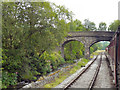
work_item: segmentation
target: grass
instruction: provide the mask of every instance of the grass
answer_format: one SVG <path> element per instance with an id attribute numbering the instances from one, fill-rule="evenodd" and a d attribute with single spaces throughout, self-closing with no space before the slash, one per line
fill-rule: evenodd
<path id="1" fill-rule="evenodd" d="M 105 52 L 105 50 L 98 50 L 94 52 L 90 55 L 90 58 L 92 58 L 97 55 L 101 52 Z"/>
<path id="2" fill-rule="evenodd" d="M 105 50 L 97 50 L 96 52 L 98 53 L 103 52 L 105 52 Z"/>
<path id="3" fill-rule="evenodd" d="M 58 78 L 55 78 L 55 80 L 48 84 L 44 85 L 44 88 L 52 88 L 58 85 L 62 82 L 68 77 L 74 73 L 78 70 L 83 66 L 85 66 L 88 62 L 89 60 L 83 58 L 82 60 L 81 58 L 81 62 L 80 60 L 76 66 L 75 66 L 70 70 L 64 73 L 60 72 L 62 73 L 60 73 Z"/>
<path id="4" fill-rule="evenodd" d="M 56 79 L 50 83 L 49 83 L 45 85 L 44 84 L 44 88 L 52 88 L 58 85 L 62 82 L 68 77 L 74 73 L 78 70 L 83 66 L 85 66 L 88 62 L 89 60 L 82 58 L 81 61 L 80 60 L 76 66 L 75 66 L 70 70 L 64 73 L 60 72 L 62 73 L 60 73 L 58 78 L 54 78 Z M 105 50 L 98 50 L 94 52 L 93 52 L 90 57 L 91 58 L 93 58 L 94 55 L 97 55 L 101 52 L 105 52 Z"/>

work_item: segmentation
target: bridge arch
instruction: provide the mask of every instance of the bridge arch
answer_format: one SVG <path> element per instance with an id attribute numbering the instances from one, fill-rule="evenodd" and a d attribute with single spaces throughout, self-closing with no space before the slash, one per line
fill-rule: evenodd
<path id="1" fill-rule="evenodd" d="M 80 41 L 76 39 L 69 39 L 71 40 L 67 40 L 62 43 L 63 48 L 64 46 L 64 45 L 72 41 Z"/>
<path id="2" fill-rule="evenodd" d="M 64 59 L 64 45 L 69 42 L 72 41 L 79 41 L 84 44 L 85 48 L 85 53 L 84 51 L 85 58 L 89 59 L 90 55 L 90 47 L 94 44 L 100 41 L 110 41 L 112 38 L 115 32 L 101 31 L 83 31 L 85 32 L 81 31 L 77 31 L 79 32 L 69 32 L 67 37 L 66 37 L 64 42 L 63 40 L 63 43 L 61 45 L 61 54 Z"/>
<path id="3" fill-rule="evenodd" d="M 77 41 L 83 43 L 83 42 L 78 39 L 71 39 L 64 41 L 61 46 L 61 54 L 63 58 L 64 56 L 64 45 L 65 45 L 70 42 L 73 41 Z"/>
<path id="4" fill-rule="evenodd" d="M 94 41 L 91 45 L 90 43 L 90 47 L 95 44 L 105 40 L 98 40 L 96 41 Z M 109 41 L 111 40 L 106 40 L 105 41 Z"/>

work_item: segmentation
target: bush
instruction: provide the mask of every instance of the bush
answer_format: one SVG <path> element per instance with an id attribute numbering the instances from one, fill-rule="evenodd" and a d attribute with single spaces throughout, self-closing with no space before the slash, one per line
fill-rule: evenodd
<path id="1" fill-rule="evenodd" d="M 15 81 L 12 80 L 16 80 L 12 77 L 14 77 L 14 72 L 18 72 L 18 81 L 20 82 L 24 80 L 24 81 L 28 81 L 35 80 L 41 75 L 45 75 L 50 72 L 57 69 L 59 66 L 65 63 L 65 61 L 61 56 L 59 53 L 55 52 L 50 52 L 52 53 L 45 52 L 40 56 L 36 54 L 33 54 L 33 56 L 30 56 L 30 55 L 26 57 L 18 56 L 17 52 L 16 51 L 16 55 L 13 56 L 7 55 L 8 51 L 4 49 L 2 57 L 3 61 L 3 77 L 4 75 L 2 82 L 3 80 L 3 88 L 7 87 L 7 86 L 15 84 Z M 7 72 L 7 73 L 4 72 L 8 71 Z"/>
<path id="2" fill-rule="evenodd" d="M 67 60 L 66 63 L 71 64 L 75 62 L 72 60 Z"/>
<path id="3" fill-rule="evenodd" d="M 89 60 L 84 58 L 83 59 L 82 57 L 81 62 L 85 63 L 83 65 L 87 64 Z"/>
<path id="4" fill-rule="evenodd" d="M 56 70 L 59 66 L 65 63 L 65 60 L 61 57 L 61 55 L 58 53 L 57 52 L 53 52 L 49 54 L 50 53 L 44 52 L 44 54 L 41 55 L 41 57 L 38 58 L 39 59 L 38 62 L 37 62 L 35 67 L 37 68 L 37 72 L 41 73 L 41 75 L 46 75 L 47 73 L 51 72 L 51 71 Z M 38 63 L 39 62 L 39 63 Z"/>
<path id="5" fill-rule="evenodd" d="M 57 67 L 65 63 L 65 61 L 61 56 L 61 55 L 56 52 L 53 52 L 50 56 L 49 58 L 51 63 L 52 67 L 53 70 L 57 69 Z"/>
<path id="6" fill-rule="evenodd" d="M 14 85 L 17 84 L 17 72 L 15 73 L 2 72 L 2 88 L 6 88 L 10 85 Z"/>
<path id="7" fill-rule="evenodd" d="M 65 60 L 73 60 L 78 59 L 83 57 L 84 56 L 83 52 L 84 54 L 84 46 L 81 42 L 75 41 L 71 42 L 70 42 L 66 44 L 65 43 L 64 50 Z"/>

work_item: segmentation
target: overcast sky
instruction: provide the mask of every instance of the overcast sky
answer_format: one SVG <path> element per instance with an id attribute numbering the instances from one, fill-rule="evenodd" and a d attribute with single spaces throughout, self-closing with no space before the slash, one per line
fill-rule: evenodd
<path id="1" fill-rule="evenodd" d="M 74 14 L 74 19 L 79 19 L 83 24 L 84 19 L 89 19 L 89 20 L 94 22 L 98 28 L 99 23 L 101 22 L 105 22 L 107 23 L 107 27 L 112 21 L 113 23 L 113 21 L 118 19 L 118 3 L 120 0 L 46 0 L 48 1 L 56 3 L 58 5 L 62 5 L 66 7 L 67 9 L 68 7 L 68 10 L 73 12 L 75 15 Z"/>

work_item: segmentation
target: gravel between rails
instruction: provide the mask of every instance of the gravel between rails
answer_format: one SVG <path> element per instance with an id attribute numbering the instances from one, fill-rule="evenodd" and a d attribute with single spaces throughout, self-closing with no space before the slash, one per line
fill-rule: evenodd
<path id="1" fill-rule="evenodd" d="M 58 89 L 59 88 L 64 88 L 67 84 L 68 86 L 68 82 L 69 83 L 73 80 L 83 71 L 84 71 L 84 69 L 88 67 L 94 60 L 97 56 L 93 56 L 95 57 L 84 66 L 86 67 L 83 67 L 78 70 L 73 74 L 67 78 L 61 83 L 55 87 L 53 87 Z"/>
<path id="2" fill-rule="evenodd" d="M 78 80 L 77 79 L 75 83 L 73 83 L 73 86 L 72 84 L 70 88 L 88 88 L 91 81 L 93 77 L 97 67 L 99 63 L 99 61 L 101 57 L 101 55 L 99 55 L 95 62 L 89 67 L 91 68 L 87 68 L 89 69 L 79 77 Z"/>
<path id="3" fill-rule="evenodd" d="M 114 88 L 114 84 L 112 82 L 112 77 L 110 76 L 109 69 L 107 65 L 106 57 L 103 53 L 102 57 L 101 66 L 96 80 L 93 88 Z"/>

